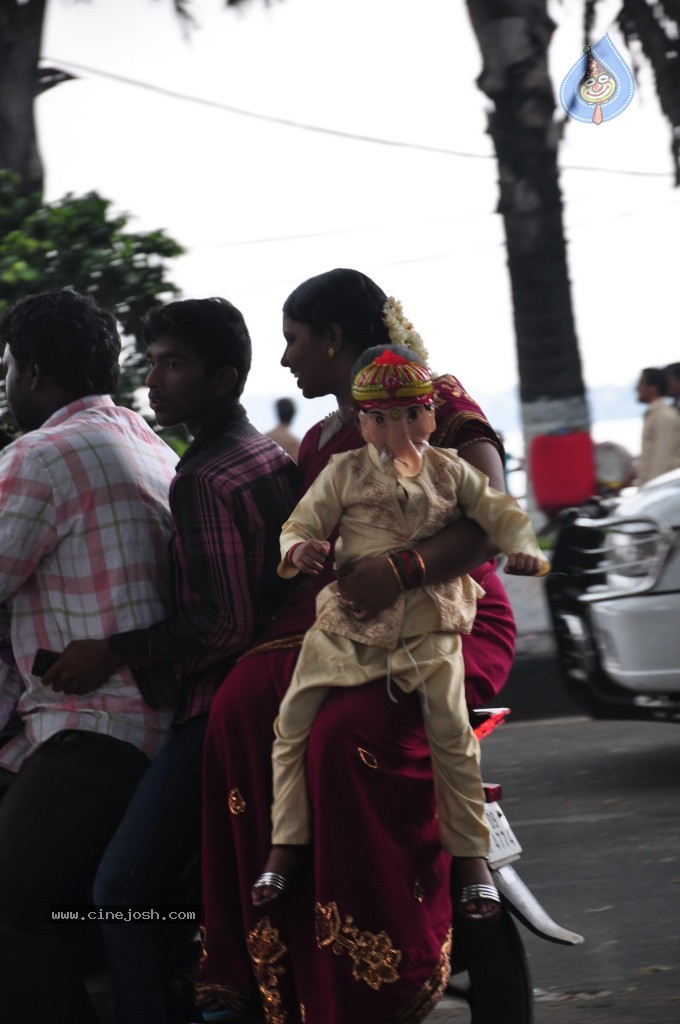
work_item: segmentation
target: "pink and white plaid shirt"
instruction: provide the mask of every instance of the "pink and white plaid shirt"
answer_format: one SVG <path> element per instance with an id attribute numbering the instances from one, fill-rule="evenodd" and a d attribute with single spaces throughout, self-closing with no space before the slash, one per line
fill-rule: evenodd
<path id="1" fill-rule="evenodd" d="M 144 703 L 130 671 L 124 667 L 97 690 L 82 696 L 67 696 L 44 686 L 30 671 L 38 647 L 61 652 L 71 640 L 103 637 L 152 624 L 168 615 L 171 598 L 167 569 L 171 522 L 167 498 L 176 460 L 175 454 L 135 412 L 116 406 L 110 397 L 93 395 L 67 405 L 50 417 L 42 427 L 18 439 L 0 454 L 0 602 L 7 601 L 11 612 L 12 649 L 26 689 L 18 705 L 25 730 L 0 750 L 0 766 L 17 772 L 28 754 L 54 734 L 69 728 L 101 733 L 132 743 L 152 759 L 167 737 L 171 712 L 154 710 Z"/>

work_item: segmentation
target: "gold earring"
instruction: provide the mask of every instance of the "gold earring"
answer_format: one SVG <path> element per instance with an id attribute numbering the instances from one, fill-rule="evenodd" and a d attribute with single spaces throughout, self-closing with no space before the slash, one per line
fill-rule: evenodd
<path id="1" fill-rule="evenodd" d="M 332 345 L 329 345 L 327 350 L 328 358 L 330 359 L 334 358 L 335 354 L 335 350 Z"/>

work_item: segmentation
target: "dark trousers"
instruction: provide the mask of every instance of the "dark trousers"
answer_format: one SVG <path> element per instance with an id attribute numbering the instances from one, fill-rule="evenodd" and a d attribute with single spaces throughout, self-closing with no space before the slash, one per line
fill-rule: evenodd
<path id="1" fill-rule="evenodd" d="M 208 715 L 204 714 L 194 718 L 177 730 L 147 771 L 101 862 L 94 886 L 94 900 L 97 905 L 126 907 L 195 904 L 200 903 L 200 865 L 202 750 Z M 171 950 L 178 928 L 162 921 L 123 921 L 107 920 L 101 922 L 111 976 L 119 1024 L 171 1024 L 176 1015 L 170 998 Z M 196 932 L 197 922 L 188 928 Z"/>
<path id="2" fill-rule="evenodd" d="M 97 1019 L 86 991 L 79 966 L 63 940 L 64 928 L 53 918 L 54 907 L 74 901 L 76 893 L 88 893 L 101 856 L 149 762 L 133 745 L 104 735 L 70 730 L 53 736 L 28 758 L 17 775 L 0 769 L 0 1024 L 96 1024 Z"/>

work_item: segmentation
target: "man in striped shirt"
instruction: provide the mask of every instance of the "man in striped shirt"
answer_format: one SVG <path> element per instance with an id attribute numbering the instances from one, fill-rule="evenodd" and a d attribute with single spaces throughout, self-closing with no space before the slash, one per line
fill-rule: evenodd
<path id="1" fill-rule="evenodd" d="M 149 317 L 145 329 L 149 367 L 147 380 L 150 404 L 161 427 L 184 423 L 194 440 L 179 463 L 169 496 L 173 523 L 171 558 L 175 602 L 173 615 L 146 628 L 132 630 L 100 640 L 72 644 L 44 680 L 77 692 L 105 679 L 119 665 L 175 666 L 173 678 L 156 673 L 143 692 L 153 706 L 174 706 L 174 735 L 146 774 L 101 863 L 95 886 L 95 903 L 102 907 L 159 906 L 199 899 L 198 854 L 200 843 L 201 774 L 203 737 L 212 696 L 234 662 L 266 624 L 285 594 L 276 573 L 280 528 L 297 501 L 298 470 L 286 454 L 250 424 L 240 401 L 251 362 L 251 342 L 241 313 L 224 298 L 176 301 Z M 170 959 L 163 951 L 164 929 L 158 921 L 106 921 L 103 925 L 119 1020 L 128 1024 L 165 1024 L 173 1018 L 169 993 Z M 195 865 L 195 888 L 187 884 L 187 869 Z M 176 881 L 184 882 L 180 899 Z"/>
<path id="2" fill-rule="evenodd" d="M 167 495 L 177 457 L 137 414 L 114 405 L 110 396 L 118 381 L 120 342 L 114 317 L 88 298 L 67 290 L 27 297 L 9 310 L 0 322 L 8 405 L 24 434 L 0 454 L 0 598 L 10 609 L 12 647 L 24 687 L 18 706 L 20 729 L 0 750 L 0 997 L 3 1024 L 47 1021 L 89 1024 L 95 1020 L 87 994 L 60 941 L 51 915 L 56 905 L 72 898 L 76 887 L 91 881 L 100 857 L 147 766 L 167 739 L 171 713 L 145 704 L 131 669 L 122 666 L 86 696 L 56 691 L 31 670 L 38 648 L 61 651 L 71 640 L 145 627 L 167 613 L 171 598 L 165 555 L 171 526 Z"/>

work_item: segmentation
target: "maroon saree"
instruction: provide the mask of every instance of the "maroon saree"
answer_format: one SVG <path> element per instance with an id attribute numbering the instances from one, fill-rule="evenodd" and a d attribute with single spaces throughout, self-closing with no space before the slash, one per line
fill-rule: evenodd
<path id="1" fill-rule="evenodd" d="M 330 570 L 321 577 L 305 579 L 261 641 L 233 669 L 214 698 L 205 741 L 203 859 L 205 945 L 197 989 L 198 1001 L 207 1010 L 225 1006 L 246 1011 L 263 1007 L 268 1024 L 344 1024 L 348 1021 L 376 1024 L 408 1024 L 426 1017 L 441 995 L 449 973 L 451 910 L 449 891 L 450 858 L 440 847 L 432 773 L 418 695 L 400 693 L 396 704 L 389 700 L 383 679 L 358 688 L 334 689 L 321 709 L 310 736 L 306 766 L 315 838 L 310 859 L 278 901 L 257 909 L 250 904 L 250 888 L 265 861 L 270 843 L 272 724 L 292 674 L 302 633 L 313 622 L 315 593 L 330 580 Z M 463 638 L 468 702 L 488 704 L 506 682 L 514 650 L 514 624 L 504 589 L 491 562 L 473 573 L 485 590 L 472 634 Z M 482 437 L 499 443 L 483 414 L 452 376 L 439 379 L 436 394 L 437 430 L 431 443 L 459 448 Z M 299 454 L 306 487 L 333 454 L 357 447 L 363 442 L 354 429 L 342 428 L 318 451 L 321 424 L 307 433 Z"/>

